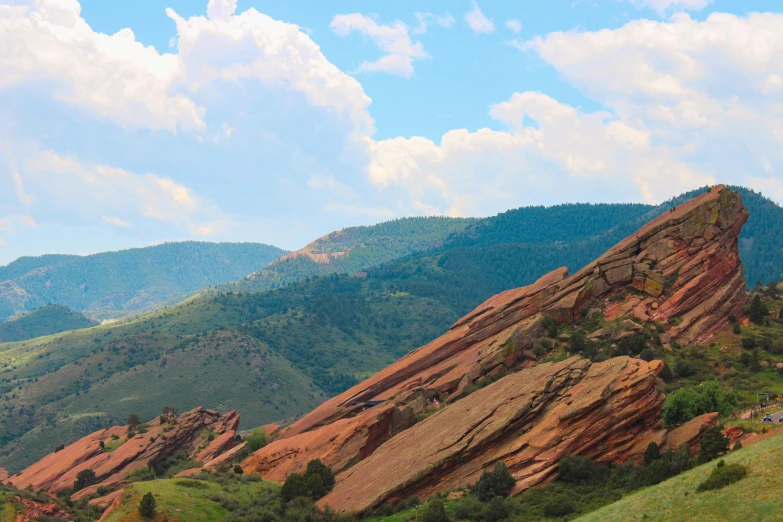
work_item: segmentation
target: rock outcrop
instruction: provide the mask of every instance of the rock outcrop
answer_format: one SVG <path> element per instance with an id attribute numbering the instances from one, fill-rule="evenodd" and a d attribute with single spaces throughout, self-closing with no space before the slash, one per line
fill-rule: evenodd
<path id="1" fill-rule="evenodd" d="M 232 412 L 222 415 L 215 411 L 198 408 L 180 415 L 156 418 L 145 425 L 145 430 L 128 438 L 128 426 L 118 426 L 98 431 L 86 436 L 61 450 L 47 456 L 11 478 L 10 483 L 19 488 L 31 487 L 35 490 L 42 490 L 53 493 L 73 487 L 78 473 L 83 470 L 93 470 L 96 478 L 94 483 L 74 493 L 73 498 L 78 499 L 94 494 L 100 485 L 113 490 L 125 485 L 128 474 L 135 470 L 159 463 L 167 456 L 184 448 L 192 459 L 200 459 L 202 463 L 208 462 L 234 446 L 239 422 L 239 414 Z"/>
<path id="2" fill-rule="evenodd" d="M 622 359 L 591 365 L 586 360 L 572 360 L 562 369 L 569 377 L 548 376 L 536 367 L 519 372 L 535 362 L 531 349 L 549 316 L 562 324 L 574 321 L 586 310 L 599 311 L 609 320 L 624 319 L 629 333 L 648 322 L 657 322 L 663 329 L 666 342 L 702 342 L 727 323 L 729 314 L 739 314 L 746 298 L 744 277 L 738 251 L 738 235 L 748 216 L 739 194 L 721 186 L 659 216 L 590 264 L 569 277 L 567 268 L 556 269 L 531 285 L 497 294 L 455 323 L 446 334 L 400 359 L 379 373 L 329 401 L 283 431 L 275 441 L 253 454 L 243 465 L 245 472 L 260 472 L 269 479 L 280 480 L 290 473 L 302 471 L 310 459 L 319 458 L 337 472 L 338 485 L 326 501 L 341 509 L 360 510 L 387 499 L 414 492 L 427 493 L 473 480 L 498 459 L 508 460 L 521 488 L 549 478 L 562 451 L 573 450 L 617 462 L 640 455 L 639 447 L 628 447 L 630 438 L 664 442 L 667 435 L 659 421 L 662 396 L 654 391 L 655 365 Z M 472 427 L 455 416 L 449 430 L 429 419 L 409 427 L 432 399 L 453 403 L 431 418 L 440 420 L 472 406 L 476 393 L 455 402 L 462 392 L 482 377 L 502 372 L 518 372 L 488 387 L 509 410 L 486 411 L 481 421 L 498 429 L 480 444 Z M 599 373 L 614 383 L 601 389 L 609 396 L 591 401 L 577 400 L 585 409 L 574 415 L 575 422 L 553 423 L 536 415 L 551 408 L 560 413 L 568 399 L 575 402 L 579 395 L 569 389 L 592 381 Z M 390 480 L 386 493 L 374 489 L 370 463 L 386 463 L 390 447 L 400 449 L 401 440 L 417 446 L 409 451 L 415 477 L 402 470 Z M 500 390 L 514 381 L 532 388 L 516 407 L 505 403 Z M 464 434 L 458 445 L 476 441 L 465 460 L 445 446 L 451 432 Z M 616 409 L 632 411 L 641 424 L 604 425 L 600 418 L 623 419 Z M 581 440 L 581 444 L 552 442 L 556 433 Z M 561 384 L 554 397 L 542 383 L 551 378 Z M 541 443 L 523 436 L 539 427 L 544 431 Z M 593 424 L 610 430 L 583 439 L 581 432 L 593 433 Z M 428 455 L 438 455 L 445 466 L 432 468 Z M 528 441 L 529 449 L 509 449 L 519 440 Z M 539 397 L 536 408 L 523 405 L 534 396 Z M 624 403 L 626 397 L 635 397 L 633 406 Z M 547 448 L 540 453 L 529 448 Z"/>
<path id="3" fill-rule="evenodd" d="M 0 467 L 0 483 L 4 483 L 9 477 L 9 473 L 4 468 Z"/>
<path id="4" fill-rule="evenodd" d="M 649 440 L 654 437 L 664 447 L 669 434 L 660 426 L 660 408 L 665 396 L 655 389 L 656 376 L 662 367 L 661 361 L 648 362 L 621 356 L 595 365 L 579 356 L 557 363 L 546 363 L 508 376 L 447 407 L 389 440 L 368 457 L 341 474 L 335 489 L 320 502 L 340 511 L 364 511 L 384 501 L 399 501 L 413 494 L 427 496 L 437 491 L 455 489 L 475 483 L 483 471 L 500 461 L 505 462 L 517 482 L 515 490 L 521 491 L 556 476 L 558 459 L 568 454 L 580 454 L 599 461 L 618 462 L 641 460 Z M 699 421 L 689 431 L 702 431 L 712 424 Z"/>

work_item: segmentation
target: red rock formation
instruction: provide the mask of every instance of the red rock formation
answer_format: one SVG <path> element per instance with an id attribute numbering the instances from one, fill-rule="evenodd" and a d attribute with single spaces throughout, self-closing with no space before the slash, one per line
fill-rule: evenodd
<path id="1" fill-rule="evenodd" d="M 556 475 L 558 461 L 566 454 L 580 454 L 599 461 L 616 462 L 642 460 L 645 448 L 638 441 L 654 435 L 664 447 L 677 430 L 668 434 L 660 427 L 660 408 L 665 396 L 655 389 L 656 376 L 662 367 L 661 361 L 646 362 L 621 356 L 595 365 L 577 356 L 558 363 L 546 363 L 508 376 L 447 407 L 389 440 L 368 457 L 339 475 L 336 488 L 319 503 L 341 511 L 364 511 L 384 501 L 397 501 L 414 494 L 427 496 L 437 491 L 455 489 L 475 483 L 483 471 L 500 461 L 505 462 L 517 481 L 516 492 L 552 479 Z M 684 431 L 702 431 L 711 425 L 700 420 Z"/>
<path id="2" fill-rule="evenodd" d="M 72 516 L 59 506 L 53 502 L 45 503 L 41 503 L 22 497 L 18 497 L 17 501 L 24 506 L 24 513 L 17 513 L 14 522 L 27 522 L 40 520 L 44 516 L 60 519 L 70 520 Z"/>
<path id="3" fill-rule="evenodd" d="M 175 422 L 162 422 L 159 417 L 148 423 L 146 433 L 139 433 L 127 440 L 128 427 L 117 426 L 90 434 L 59 451 L 47 456 L 11 478 L 10 482 L 21 489 L 30 486 L 34 489 L 54 492 L 73 487 L 77 473 L 90 468 L 95 474 L 98 482 L 73 494 L 74 499 L 84 498 L 96 492 L 99 485 L 114 489 L 124 486 L 126 476 L 134 470 L 159 462 L 168 455 L 183 448 L 189 448 L 192 458 L 201 457 L 209 461 L 233 446 L 240 417 L 235 411 L 222 416 L 216 411 L 198 408 L 177 416 Z M 122 443 L 111 452 L 101 448 L 101 443 L 108 447 L 118 442 Z M 208 441 L 208 431 L 217 434 L 213 441 Z"/>
<path id="4" fill-rule="evenodd" d="M 4 468 L 0 467 L 0 483 L 4 483 L 9 477 L 9 473 Z"/>
<path id="5" fill-rule="evenodd" d="M 739 194 L 720 186 L 656 218 L 571 277 L 565 267 L 551 272 L 532 285 L 497 294 L 455 323 L 445 335 L 414 351 L 367 380 L 322 405 L 281 433 L 279 438 L 252 455 L 243 465 L 246 472 L 260 472 L 269 478 L 280 480 L 292 471 L 302 471 L 309 460 L 319 458 L 338 472 L 338 493 L 342 483 L 365 467 L 361 461 L 422 431 L 418 425 L 393 438 L 412 414 L 421 411 L 427 400 L 437 397 L 454 399 L 478 377 L 523 368 L 532 364 L 531 346 L 540 335 L 545 315 L 564 323 L 575 320 L 585 308 L 602 310 L 609 319 L 628 317 L 640 322 L 658 321 L 667 328 L 666 339 L 683 342 L 704 341 L 725 324 L 730 313 L 738 314 L 745 300 L 745 284 L 737 246 L 739 233 L 748 216 Z M 361 507 L 405 492 L 428 491 L 474 479 L 490 462 L 478 454 L 467 469 L 456 463 L 445 476 L 409 484 L 385 495 L 370 494 L 360 503 L 339 501 L 339 506 Z M 666 434 L 657 423 L 662 397 L 649 391 L 636 407 L 645 418 L 644 429 L 633 431 L 636 438 L 663 442 Z M 620 460 L 640 454 L 639 448 L 626 448 L 629 431 L 620 430 L 608 439 L 602 438 L 596 454 Z M 551 475 L 552 461 L 538 458 L 515 463 L 519 488 Z M 445 408 L 438 416 L 472 403 L 463 399 Z M 530 379 L 534 368 L 501 380 Z M 613 410 L 603 410 L 588 419 L 594 424 L 603 416 L 613 417 Z M 354 479 L 372 485 L 373 479 Z M 552 455 L 561 455 L 555 444 Z M 653 380 L 650 369 L 644 379 Z"/>

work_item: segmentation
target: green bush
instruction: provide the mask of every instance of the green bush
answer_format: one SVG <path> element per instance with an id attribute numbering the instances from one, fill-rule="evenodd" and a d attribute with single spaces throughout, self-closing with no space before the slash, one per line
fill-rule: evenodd
<path id="1" fill-rule="evenodd" d="M 713 426 L 705 431 L 699 442 L 700 451 L 698 457 L 699 462 L 703 463 L 712 460 L 729 451 L 729 439 L 723 435 L 722 431 L 720 426 Z"/>
<path id="2" fill-rule="evenodd" d="M 77 473 L 73 488 L 74 492 L 78 491 L 95 483 L 96 481 L 96 475 L 94 471 L 90 469 L 86 469 Z"/>
<path id="3" fill-rule="evenodd" d="M 292 473 L 286 479 L 281 489 L 281 495 L 284 501 L 288 502 L 297 497 L 306 497 L 314 500 L 318 500 L 327 494 L 334 486 L 335 481 L 334 476 L 330 468 L 326 466 L 318 459 L 309 461 L 304 474 Z"/>
<path id="4" fill-rule="evenodd" d="M 570 499 L 565 494 L 561 494 L 549 498 L 544 505 L 543 512 L 546 517 L 553 518 L 561 518 L 573 513 L 574 507 Z"/>
<path id="5" fill-rule="evenodd" d="M 142 498 L 140 502 L 138 510 L 141 517 L 147 519 L 151 519 L 155 517 L 156 513 L 156 501 L 152 493 L 148 491 Z"/>
<path id="6" fill-rule="evenodd" d="M 763 324 L 765 317 L 769 314 L 768 310 L 764 304 L 761 300 L 760 296 L 757 293 L 752 300 L 748 313 L 748 318 L 753 322 L 757 324 Z"/>
<path id="7" fill-rule="evenodd" d="M 730 413 L 736 405 L 736 398 L 734 394 L 725 391 L 717 381 L 706 381 L 694 387 L 681 388 L 669 395 L 663 407 L 662 415 L 665 426 L 674 425 L 683 423 L 705 413 L 717 411 L 724 415 Z"/>
<path id="8" fill-rule="evenodd" d="M 498 461 L 491 471 L 485 471 L 473 488 L 472 493 L 475 494 L 480 501 L 486 502 L 497 496 L 501 497 L 505 497 L 509 495 L 515 484 L 515 480 L 504 463 Z"/>
<path id="9" fill-rule="evenodd" d="M 438 498 L 434 498 L 427 503 L 422 513 L 421 518 L 422 522 L 448 522 L 449 520 L 446 514 L 445 507 L 442 500 Z"/>
<path id="10" fill-rule="evenodd" d="M 730 464 L 726 465 L 724 461 L 720 461 L 716 467 L 705 481 L 698 485 L 697 490 L 700 492 L 719 489 L 736 482 L 746 476 L 747 472 L 746 468 L 740 464 Z"/>
<path id="11" fill-rule="evenodd" d="M 233 472 L 236 474 L 243 474 L 243 470 L 241 466 L 242 465 L 236 464 L 233 468 Z"/>
<path id="12" fill-rule="evenodd" d="M 645 465 L 650 465 L 653 461 L 660 460 L 661 456 L 658 444 L 654 442 L 650 442 L 644 453 L 644 461 Z"/>
<path id="13" fill-rule="evenodd" d="M 263 428 L 257 428 L 245 439 L 246 445 L 246 449 L 251 453 L 252 453 L 265 446 L 268 441 L 266 433 Z"/>

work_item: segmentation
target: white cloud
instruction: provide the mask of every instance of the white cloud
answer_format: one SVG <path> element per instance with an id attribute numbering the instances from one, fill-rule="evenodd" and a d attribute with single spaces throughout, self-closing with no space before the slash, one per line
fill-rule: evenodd
<path id="1" fill-rule="evenodd" d="M 477 35 L 480 34 L 487 34 L 495 31 L 495 27 L 493 21 L 485 16 L 481 10 L 476 0 L 473 0 L 471 10 L 465 14 L 465 19 L 473 33 Z"/>
<path id="2" fill-rule="evenodd" d="M 206 108 L 197 100 L 201 92 L 216 82 L 237 82 L 252 79 L 269 86 L 303 93 L 311 106 L 350 115 L 359 134 L 372 133 L 373 123 L 367 111 L 370 101 L 357 81 L 329 62 L 309 36 L 295 25 L 276 20 L 253 9 L 235 15 L 236 0 L 210 0 L 207 9 L 208 17 L 196 16 L 184 19 L 171 9 L 165 11 L 177 24 L 176 53 L 159 53 L 152 47 L 141 44 L 130 29 L 123 29 L 112 35 L 95 32 L 80 15 L 81 8 L 77 0 L 37 0 L 31 5 L 0 5 L 0 54 L 5 58 L 0 73 L 0 89 L 23 85 L 44 85 L 55 99 L 126 127 L 156 130 L 202 132 L 207 128 Z"/>
<path id="3" fill-rule="evenodd" d="M 109 213 L 138 214 L 147 218 L 181 227 L 194 235 L 208 235 L 232 220 L 197 195 L 187 187 L 170 179 L 152 174 L 139 174 L 122 169 L 100 164 L 87 164 L 72 156 L 63 156 L 51 150 L 29 151 L 24 161 L 25 176 L 37 202 L 45 206 L 47 210 L 66 219 L 77 215 L 88 221 L 99 220 L 129 229 L 130 224 L 115 217 L 108 217 Z"/>
<path id="4" fill-rule="evenodd" d="M 153 47 L 144 47 L 129 28 L 110 35 L 94 32 L 80 16 L 80 4 L 75 0 L 38 0 L 32 6 L 16 5 L 0 5 L 0 53 L 4 58 L 0 73 L 0 89 L 17 85 L 46 83 L 55 99 L 81 108 L 101 117 L 123 125 L 175 132 L 179 129 L 195 130 L 204 129 L 204 110 L 186 94 L 176 91 L 176 84 L 181 72 L 176 55 L 158 54 Z"/>
<path id="5" fill-rule="evenodd" d="M 32 200 L 31 196 L 26 193 L 24 189 L 24 184 L 23 180 L 18 171 L 13 171 L 12 175 L 16 191 L 16 196 L 19 202 L 25 204 L 30 204 Z"/>
<path id="6" fill-rule="evenodd" d="M 507 28 L 515 33 L 520 33 L 522 26 L 521 22 L 517 19 L 508 19 L 505 23 L 506 28 Z"/>
<path id="7" fill-rule="evenodd" d="M 429 57 L 420 42 L 411 40 L 408 28 L 403 22 L 397 22 L 387 25 L 378 24 L 375 20 L 359 13 L 337 15 L 332 19 L 330 27 L 338 36 L 346 36 L 353 30 L 357 31 L 370 38 L 386 54 L 376 61 L 364 62 L 359 66 L 359 71 L 370 72 L 384 72 L 405 77 L 414 75 L 413 60 Z"/>
<path id="8" fill-rule="evenodd" d="M 541 93 L 525 92 L 514 94 L 509 100 L 491 107 L 490 116 L 508 126 L 508 132 L 485 129 L 472 132 L 463 129 L 450 131 L 443 135 L 439 144 L 423 137 L 399 138 L 379 141 L 372 146 L 371 179 L 381 188 L 405 187 L 411 199 L 411 207 L 422 212 L 455 215 L 484 215 L 496 213 L 499 208 L 511 208 L 527 202 L 596 201 L 636 199 L 640 193 L 645 201 L 658 202 L 674 193 L 715 182 L 714 178 L 690 167 L 667 152 L 653 146 L 647 130 L 619 120 L 607 112 L 584 113 Z"/>
<path id="9" fill-rule="evenodd" d="M 38 225 L 34 218 L 28 215 L 11 215 L 0 218 L 0 231 L 11 233 L 16 233 L 19 228 L 32 227 L 37 227 Z"/>
<path id="10" fill-rule="evenodd" d="M 107 223 L 123 228 L 129 229 L 133 227 L 129 222 L 125 221 L 120 218 L 116 217 L 102 216 L 102 220 Z"/>
<path id="11" fill-rule="evenodd" d="M 667 12 L 685 10 L 696 11 L 702 10 L 712 3 L 712 0 L 624 0 L 629 2 L 638 8 L 648 8 L 654 10 L 662 16 Z"/>
<path id="12" fill-rule="evenodd" d="M 455 20 L 451 14 L 447 12 L 443 15 L 439 15 L 428 12 L 417 12 L 415 15 L 418 21 L 418 25 L 410 32 L 413 34 L 423 34 L 427 32 L 429 26 L 433 24 L 446 28 L 450 28 L 455 22 Z"/>

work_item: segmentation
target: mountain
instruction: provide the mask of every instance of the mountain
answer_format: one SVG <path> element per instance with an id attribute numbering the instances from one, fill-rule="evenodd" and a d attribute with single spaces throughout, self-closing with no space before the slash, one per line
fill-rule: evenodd
<path id="1" fill-rule="evenodd" d="M 715 425 L 725 405 L 701 401 L 671 424 L 666 422 L 665 383 L 686 378 L 685 365 L 675 362 L 676 380 L 667 367 L 672 359 L 726 340 L 726 328 L 735 315 L 745 325 L 745 281 L 739 254 L 739 233 L 749 216 L 737 193 L 720 186 L 656 217 L 571 276 L 564 267 L 541 276 L 534 284 L 505 291 L 490 298 L 454 322 L 445 333 L 282 429 L 270 427 L 272 441 L 245 458 L 240 450 L 228 456 L 236 429 L 215 429 L 214 438 L 187 447 L 177 460 L 149 458 L 147 471 L 132 463 L 176 444 L 174 434 L 183 432 L 190 441 L 202 431 L 185 430 L 183 421 L 172 422 L 166 413 L 121 440 L 133 426 L 99 431 L 51 454 L 11 478 L 12 485 L 62 493 L 81 470 L 92 469 L 96 505 L 111 503 L 107 517 L 117 509 L 127 510 L 140 486 L 129 486 L 126 494 L 114 492 L 131 481 L 167 477 L 167 469 L 192 468 L 177 475 L 195 477 L 180 487 L 212 488 L 199 480 L 225 481 L 214 474 L 203 475 L 198 467 L 210 468 L 214 458 L 250 481 L 259 474 L 275 481 L 309 468 L 314 458 L 332 469 L 336 484 L 317 504 L 360 514 L 416 495 L 427 497 L 471 486 L 499 462 L 507 464 L 513 494 L 556 479 L 561 459 L 567 455 L 613 464 L 645 462 L 651 442 L 667 455 L 707 451 L 698 445 L 702 436 Z M 241 322 L 272 302 L 245 300 L 246 296 L 233 295 L 192 301 L 181 306 L 217 305 L 202 317 L 234 313 Z M 279 519 L 287 486 L 279 494 L 266 497 L 253 509 L 271 509 L 270 520 Z M 223 351 L 236 332 L 257 327 L 242 322 L 239 327 L 218 330 L 226 336 L 217 343 Z M 187 326 L 194 313 L 177 316 L 174 308 L 161 324 Z M 271 299 L 313 282 L 300 282 L 274 292 L 252 295 L 257 299 Z M 235 384 L 224 376 L 198 375 L 201 387 L 214 380 L 225 388 Z M 96 371 L 110 360 L 98 358 L 83 365 Z M 363 281 L 370 279 L 332 276 L 317 281 Z M 722 364 L 733 365 L 733 354 L 720 350 Z M 214 355 L 240 361 L 238 350 Z M 206 413 L 220 419 L 216 411 L 196 409 L 198 420 Z M 87 399 L 98 408 L 104 393 Z M 722 394 L 717 383 L 709 392 L 714 399 Z M 104 353 L 99 347 L 87 347 L 95 356 Z M 181 361 L 173 365 L 176 373 L 183 370 Z M 757 316 L 759 333 L 766 328 Z M 23 388 L 26 396 L 39 388 Z M 147 351 L 142 342 L 134 353 Z M 158 483 L 165 490 L 177 484 Z M 244 373 L 256 373 L 251 363 Z M 213 445 L 221 447 L 201 457 Z M 171 360 L 156 366 L 169 368 Z"/>
<path id="2" fill-rule="evenodd" d="M 314 241 L 303 248 L 282 257 L 263 269 L 241 280 L 223 285 L 214 290 L 219 291 L 256 292 L 274 289 L 306 278 L 334 273 L 343 274 L 353 274 L 412 253 L 440 246 L 446 238 L 461 231 L 478 220 L 474 218 L 414 217 L 397 219 L 371 226 L 352 227 L 333 232 Z"/>
<path id="3" fill-rule="evenodd" d="M 61 304 L 95 319 L 124 317 L 180 300 L 185 296 L 207 286 L 238 279 L 266 265 L 287 252 L 273 246 L 251 243 L 222 243 L 183 242 L 83 256 L 48 255 L 37 257 L 24 257 L 0 268 L 0 321 L 49 304 Z"/>
<path id="4" fill-rule="evenodd" d="M 15 472 L 61 442 L 72 441 L 100 427 L 110 426 L 133 412 L 151 418 L 167 403 L 187 410 L 202 405 L 224 411 L 238 409 L 249 426 L 288 419 L 309 411 L 329 397 L 338 394 L 448 330 L 454 322 L 494 294 L 535 282 L 541 275 L 564 265 L 577 271 L 657 215 L 666 214 L 677 201 L 652 208 L 644 205 L 568 205 L 522 208 L 478 221 L 444 239 L 441 244 L 351 275 L 333 274 L 296 282 L 273 291 L 256 293 L 218 292 L 119 323 L 42 339 L 0 345 L 0 391 L 7 400 L 0 407 L 0 464 Z M 763 219 L 783 228 L 783 211 L 773 204 L 770 208 L 761 207 L 761 216 L 751 214 L 740 236 L 741 249 L 746 228 Z M 774 268 L 783 258 L 756 240 L 751 253 Z M 764 386 L 737 372 L 729 379 L 741 389 Z M 747 193 L 743 201 L 766 201 L 757 194 Z"/>
<path id="5" fill-rule="evenodd" d="M 99 323 L 89 319 L 83 315 L 75 312 L 64 306 L 58 305 L 45 306 L 14 319 L 4 323 L 0 323 L 0 343 L 5 343 L 31 339 L 38 337 L 46 336 L 66 331 L 75 330 L 95 326 Z"/>
<path id="6" fill-rule="evenodd" d="M 412 495 L 427 496 L 472 485 L 497 462 L 505 462 L 516 481 L 515 493 L 542 483 L 556 471 L 560 456 L 574 454 L 605 462 L 640 461 L 649 441 L 664 447 L 679 447 L 695 430 L 687 425 L 668 432 L 662 427 L 661 410 L 665 395 L 654 387 L 664 362 L 631 359 L 659 344 L 708 342 L 727 325 L 729 315 L 741 315 L 746 293 L 738 246 L 740 230 L 749 217 L 738 193 L 719 186 L 655 218 L 572 276 L 563 267 L 541 277 L 535 284 L 498 293 L 453 324 L 448 332 L 322 405 L 281 432 L 275 441 L 253 453 L 243 465 L 244 472 L 257 472 L 273 480 L 303 471 L 310 460 L 319 459 L 337 474 L 337 486 L 320 502 L 337 510 L 363 513 L 385 502 L 395 503 Z M 559 362 L 534 364 L 554 347 L 534 352 L 542 339 L 558 339 L 558 325 L 576 325 L 562 342 L 578 337 L 583 341 L 569 349 L 580 354 Z M 696 436 L 716 422 L 717 412 L 697 420 Z M 617 335 L 618 343 L 613 345 L 608 332 L 609 322 L 618 322 L 628 335 Z M 508 375 L 465 396 L 465 392 L 476 382 L 503 374 Z M 598 347 L 586 351 L 586 338 L 602 339 Z"/>

